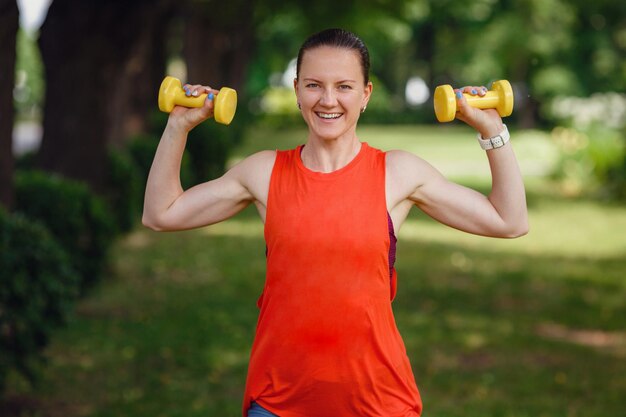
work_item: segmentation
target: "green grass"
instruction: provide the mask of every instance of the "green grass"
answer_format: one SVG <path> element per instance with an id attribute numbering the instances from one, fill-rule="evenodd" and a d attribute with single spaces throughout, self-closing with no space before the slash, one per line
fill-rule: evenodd
<path id="1" fill-rule="evenodd" d="M 528 183 L 531 234 L 516 240 L 491 239 L 467 235 L 445 227 L 415 211 L 400 230 L 398 252 L 399 292 L 393 306 L 424 402 L 425 416 L 448 417 L 536 417 L 615 416 L 624 414 L 626 385 L 626 207 L 594 201 L 564 199 L 544 177 L 556 157 L 548 139 L 539 132 L 518 132 L 512 138 Z M 47 352 L 49 362 L 40 385 L 31 391 L 16 381 L 12 397 L 31 402 L 34 411 L 23 415 L 80 416 L 239 416 L 248 357 L 258 310 L 254 304 L 263 286 L 265 261 L 262 225 L 251 208 L 235 218 L 210 228 L 180 233 L 156 233 L 139 228 L 116 245 L 110 277 L 78 306 L 76 316 L 56 337 Z M 486 190 L 489 185 L 485 158 L 469 131 L 461 128 L 399 127 L 363 127 L 360 138 L 383 149 L 404 148 L 425 157 L 453 179 Z M 303 129 L 273 131 L 259 129 L 237 151 L 232 161 L 259 149 L 291 147 L 305 140 Z"/>

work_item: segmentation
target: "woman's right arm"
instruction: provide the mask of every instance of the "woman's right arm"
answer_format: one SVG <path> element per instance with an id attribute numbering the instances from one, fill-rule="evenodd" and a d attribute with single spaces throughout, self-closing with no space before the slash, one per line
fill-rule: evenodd
<path id="1" fill-rule="evenodd" d="M 256 199 L 246 186 L 249 181 L 250 172 L 257 171 L 260 163 L 259 158 L 254 156 L 247 159 L 234 167 L 220 178 L 197 185 L 185 191 L 181 186 L 180 177 L 181 162 L 189 131 L 213 114 L 213 101 L 208 99 L 203 108 L 191 109 L 176 107 L 171 113 L 157 149 L 147 181 L 142 222 L 145 226 L 158 231 L 173 231 L 191 229 L 217 223 L 234 215 Z M 201 93 L 212 91 L 208 87 L 192 86 L 192 91 L 197 90 Z"/>

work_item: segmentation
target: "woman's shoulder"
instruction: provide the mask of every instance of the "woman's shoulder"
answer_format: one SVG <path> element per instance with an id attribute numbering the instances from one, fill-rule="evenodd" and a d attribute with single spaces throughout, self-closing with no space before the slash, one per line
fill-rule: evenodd
<path id="1" fill-rule="evenodd" d="M 245 176 L 252 176 L 257 175 L 262 172 L 269 171 L 273 168 L 277 155 L 277 151 L 273 150 L 264 150 L 252 154 L 239 161 L 235 160 L 231 170 L 235 172 L 240 173 Z"/>
<path id="2" fill-rule="evenodd" d="M 432 165 L 422 158 L 410 152 L 402 150 L 390 150 L 385 153 L 386 172 L 390 176 L 396 178 L 413 178 L 420 181 L 432 175 L 436 175 L 437 171 Z"/>
<path id="3" fill-rule="evenodd" d="M 393 165 L 398 165 L 402 166 L 406 164 L 412 164 L 426 163 L 426 161 L 420 157 L 410 152 L 402 150 L 395 150 L 391 150 L 385 151 L 385 155 L 387 163 Z"/>

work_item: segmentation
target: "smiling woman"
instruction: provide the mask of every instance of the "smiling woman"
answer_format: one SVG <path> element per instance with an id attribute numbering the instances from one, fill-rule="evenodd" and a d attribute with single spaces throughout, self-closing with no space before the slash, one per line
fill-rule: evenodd
<path id="1" fill-rule="evenodd" d="M 294 86 L 302 115 L 309 127 L 308 145 L 302 153 L 303 159 L 311 158 L 317 153 L 308 151 L 319 146 L 318 141 L 343 141 L 339 138 L 356 139 L 356 126 L 361 112 L 365 109 L 372 91 L 372 83 L 364 81 L 363 77 L 359 68 L 359 57 L 356 53 L 349 51 L 342 52 L 334 47 L 323 46 L 306 52 L 301 62 L 304 68 L 298 71 L 298 78 L 294 80 Z M 311 168 L 323 172 L 332 172 L 356 155 L 357 149 L 348 149 L 351 151 L 345 155 L 345 160 L 332 161 L 311 160 Z"/>
<path id="2" fill-rule="evenodd" d="M 487 151 L 492 177 L 492 192 L 488 196 L 449 181 L 424 160 L 406 151 L 380 151 L 359 140 L 356 130 L 359 118 L 374 91 L 369 75 L 369 52 L 357 35 L 341 29 L 329 29 L 307 38 L 299 52 L 294 89 L 308 133 L 305 144 L 286 151 L 261 151 L 242 160 L 221 177 L 183 191 L 180 182 L 180 166 L 188 132 L 213 114 L 213 100 L 207 99 L 202 108 L 175 107 L 170 114 L 147 181 L 143 223 L 154 230 L 182 230 L 215 224 L 231 217 L 253 203 L 263 223 L 267 258 L 265 287 L 258 301 L 260 312 L 250 358 L 243 404 L 243 415 L 366 417 L 418 417 L 423 407 L 402 339 L 396 326 L 391 303 L 396 293 L 395 248 L 396 236 L 412 207 L 416 206 L 439 222 L 469 233 L 497 237 L 518 237 L 528 230 L 524 187 L 510 141 L 505 140 Z M 508 132 L 495 110 L 481 110 L 468 106 L 463 94 L 458 94 L 458 118 L 476 129 L 483 138 L 508 137 Z M 208 85 L 184 85 L 188 94 L 207 91 Z M 467 94 L 484 95 L 483 89 L 468 87 Z"/>
<path id="3" fill-rule="evenodd" d="M 369 80 L 369 53 L 363 42 L 355 35 L 349 32 L 340 30 L 330 30 L 321 32 L 309 38 L 300 49 L 297 60 L 294 87 L 302 115 L 309 128 L 309 135 L 306 146 L 302 151 L 302 158 L 310 169 L 321 172 L 332 172 L 344 166 L 355 157 L 360 146 L 345 147 L 341 152 L 341 158 L 333 160 L 316 150 L 325 148 L 329 142 L 337 144 L 346 143 L 359 144 L 356 134 L 356 128 L 360 113 L 364 112 L 372 92 L 373 85 Z M 340 155 L 335 146 L 335 157 Z"/>

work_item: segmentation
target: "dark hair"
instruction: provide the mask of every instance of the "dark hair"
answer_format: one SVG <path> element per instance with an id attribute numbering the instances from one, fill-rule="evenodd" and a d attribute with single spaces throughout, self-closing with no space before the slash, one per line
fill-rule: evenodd
<path id="1" fill-rule="evenodd" d="M 352 50 L 358 53 L 360 59 L 362 71 L 366 85 L 369 81 L 369 75 L 370 61 L 369 52 L 363 41 L 355 34 L 346 30 L 334 28 L 332 29 L 327 29 L 312 35 L 304 41 L 300 49 L 297 58 L 296 77 L 299 77 L 300 68 L 304 53 L 308 50 L 324 46 L 328 46 Z"/>

